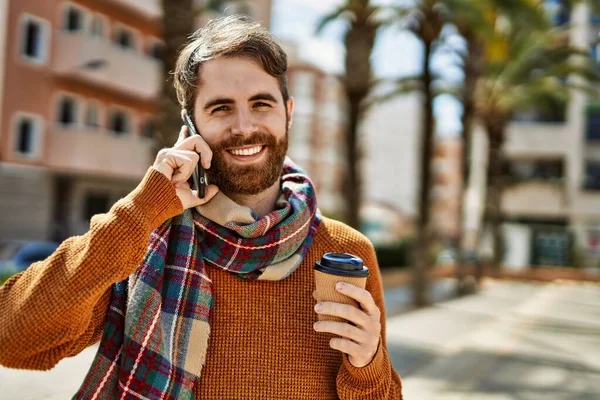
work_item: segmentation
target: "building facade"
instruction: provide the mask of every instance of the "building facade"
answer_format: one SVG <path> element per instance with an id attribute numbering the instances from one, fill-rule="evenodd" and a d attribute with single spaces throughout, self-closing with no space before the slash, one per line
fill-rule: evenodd
<path id="1" fill-rule="evenodd" d="M 600 100 L 592 98 L 580 91 L 574 91 L 568 104 L 556 106 L 554 110 L 538 110 L 534 107 L 519 112 L 509 127 L 504 153 L 508 161 L 509 182 L 502 199 L 506 243 L 505 264 L 517 268 L 533 265 L 575 265 L 591 267 L 598 267 L 600 248 Z M 551 17 L 556 24 L 570 24 L 570 39 L 572 44 L 590 53 L 595 58 L 599 52 L 600 18 L 592 13 L 589 5 L 581 4 L 570 10 L 564 1 L 553 0 L 547 2 Z M 485 188 L 485 177 L 479 175 L 478 187 Z M 484 149 L 475 150 L 486 154 Z M 480 136 L 478 142 L 485 142 Z"/>
<path id="2" fill-rule="evenodd" d="M 301 60 L 296 56 L 297 50 L 294 43 L 283 42 L 284 49 L 288 55 L 288 86 L 290 94 L 294 99 L 295 106 L 293 119 L 289 134 L 289 156 L 308 172 L 316 188 L 319 206 L 325 215 L 339 217 L 343 215 L 345 204 L 342 192 L 345 171 L 344 140 L 344 130 L 346 126 L 346 102 L 342 83 L 339 77 L 325 72 L 316 66 Z"/>
<path id="3" fill-rule="evenodd" d="M 162 44 L 161 0 L 0 0 L 0 239 L 49 239 L 58 240 L 87 231 L 91 216 L 109 209 L 114 202 L 128 193 L 135 187 L 153 161 L 153 128 L 162 76 L 162 66 L 158 59 Z M 226 14 L 241 11 L 253 13 L 252 17 L 269 26 L 271 8 L 271 0 L 258 0 L 243 10 L 232 7 L 226 8 Z M 205 1 L 199 0 L 196 5 L 201 6 Z"/>

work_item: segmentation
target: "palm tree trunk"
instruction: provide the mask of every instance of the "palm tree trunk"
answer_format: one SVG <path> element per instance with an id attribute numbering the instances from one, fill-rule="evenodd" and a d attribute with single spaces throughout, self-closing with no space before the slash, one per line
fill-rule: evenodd
<path id="1" fill-rule="evenodd" d="M 467 261 L 466 256 L 466 249 L 464 243 L 464 209 L 465 195 L 469 184 L 471 161 L 471 155 L 472 131 L 475 112 L 475 92 L 478 79 L 481 75 L 482 67 L 482 47 L 473 31 L 468 30 L 463 33 L 467 43 L 467 52 L 464 69 L 465 73 L 465 81 L 462 93 L 463 114 L 461 118 L 462 126 L 462 144 L 461 167 L 463 181 L 463 185 L 459 195 L 459 209 L 457 217 L 459 226 L 457 241 L 458 251 L 456 270 L 457 286 L 457 293 L 459 296 L 468 293 L 469 289 L 465 283 Z"/>
<path id="2" fill-rule="evenodd" d="M 193 11 L 193 0 L 162 0 L 164 39 L 165 45 L 162 57 L 163 67 L 162 87 L 159 100 L 158 131 L 157 136 L 159 148 L 172 146 L 176 141 L 182 122 L 180 116 L 181 107 L 178 102 L 173 84 L 171 72 L 175 70 L 175 64 L 180 50 L 187 40 L 188 35 L 193 32 L 195 15 Z"/>
<path id="3" fill-rule="evenodd" d="M 348 170 L 346 186 L 344 185 L 345 196 L 347 203 L 347 215 L 346 220 L 347 224 L 356 229 L 359 229 L 360 221 L 359 214 L 360 210 L 362 181 L 359 170 L 358 143 L 357 134 L 360 117 L 360 106 L 362 99 L 360 95 L 348 94 L 349 104 L 349 117 L 347 131 L 345 136 L 346 160 Z"/>
<path id="4" fill-rule="evenodd" d="M 424 41 L 423 72 L 422 78 L 423 100 L 421 143 L 420 179 L 417 232 L 413 257 L 414 263 L 413 270 L 413 302 L 416 307 L 421 307 L 429 304 L 427 292 L 427 272 L 430 261 L 429 247 L 431 238 L 430 223 L 431 158 L 432 158 L 434 135 L 433 96 L 430 64 L 432 41 Z"/>
<path id="5" fill-rule="evenodd" d="M 503 262 L 505 245 L 504 238 L 502 231 L 502 215 L 501 204 L 504 185 L 503 167 L 504 161 L 502 151 L 505 135 L 505 130 L 506 122 L 501 120 L 486 122 L 489 143 L 488 150 L 488 188 L 486 198 L 486 219 L 492 235 L 493 245 L 493 257 L 490 265 L 493 274 L 497 274 Z"/>
<path id="6" fill-rule="evenodd" d="M 367 19 L 356 19 L 348 31 L 345 38 L 346 55 L 345 64 L 346 69 L 345 84 L 345 89 L 348 102 L 348 123 L 345 134 L 345 147 L 347 170 L 344 192 L 347 203 L 346 223 L 356 229 L 360 229 L 360 221 L 359 214 L 362 196 L 362 178 L 360 172 L 360 156 L 358 136 L 358 131 L 361 117 L 362 103 L 368 94 L 371 86 L 371 71 L 370 58 L 375 43 L 376 29 Z"/>

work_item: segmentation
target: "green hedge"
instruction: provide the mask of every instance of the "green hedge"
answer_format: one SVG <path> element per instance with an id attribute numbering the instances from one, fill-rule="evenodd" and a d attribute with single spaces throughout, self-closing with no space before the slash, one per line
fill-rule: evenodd
<path id="1" fill-rule="evenodd" d="M 400 268 L 404 268 L 410 265 L 410 259 L 411 255 L 412 243 L 410 240 L 405 240 L 401 242 L 388 245 L 383 245 L 375 246 L 375 249 L 380 268 L 389 268 L 393 267 Z"/>

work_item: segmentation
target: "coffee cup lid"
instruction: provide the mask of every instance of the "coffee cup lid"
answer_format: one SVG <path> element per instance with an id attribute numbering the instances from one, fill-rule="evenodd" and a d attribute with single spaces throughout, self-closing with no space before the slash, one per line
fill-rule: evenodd
<path id="1" fill-rule="evenodd" d="M 345 253 L 327 253 L 322 256 L 320 261 L 316 263 L 315 268 L 320 271 L 336 275 L 346 276 L 365 277 L 369 275 L 368 268 L 364 264 L 362 259 L 356 255 Z"/>

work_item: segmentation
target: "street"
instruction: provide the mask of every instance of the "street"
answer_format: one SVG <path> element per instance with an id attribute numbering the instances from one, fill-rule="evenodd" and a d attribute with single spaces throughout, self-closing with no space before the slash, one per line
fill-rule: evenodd
<path id="1" fill-rule="evenodd" d="M 580 399 L 589 400 L 600 398 L 600 319 L 600 286 L 588 284 L 538 284 L 511 282 L 487 281 L 481 293 L 459 299 L 443 301 L 434 306 L 421 310 L 395 314 L 388 319 L 388 346 L 394 366 L 403 378 L 405 399 L 478 400 Z M 51 372 L 32 372 L 0 368 L 0 400 L 57 399 L 69 398 L 78 387 L 96 350 L 93 346 L 76 357 L 64 360 Z M 408 288 L 388 289 L 386 296 L 388 310 L 407 310 Z M 449 297 L 452 281 L 442 280 L 432 287 L 433 299 L 442 300 Z"/>

